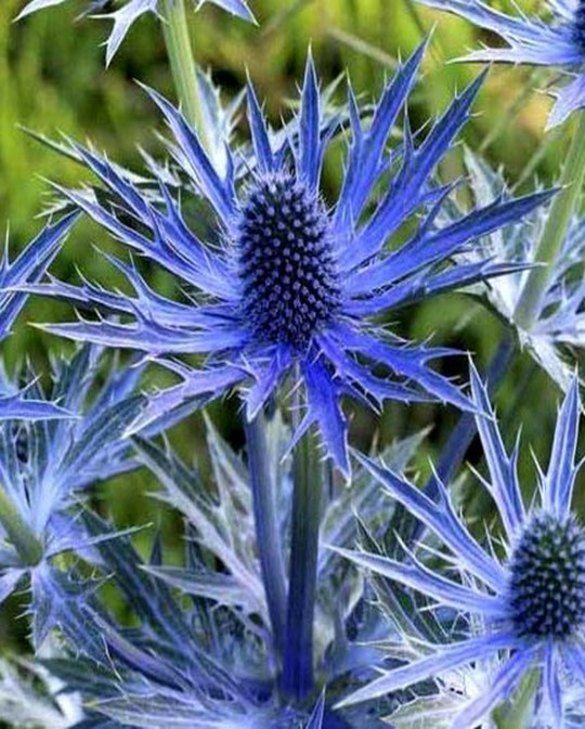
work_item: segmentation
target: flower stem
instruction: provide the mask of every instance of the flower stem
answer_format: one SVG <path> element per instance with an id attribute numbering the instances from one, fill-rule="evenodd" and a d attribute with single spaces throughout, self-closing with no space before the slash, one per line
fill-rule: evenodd
<path id="1" fill-rule="evenodd" d="M 204 147 L 208 149 L 209 143 L 205 127 L 200 97 L 199 85 L 187 20 L 184 0 L 163 0 L 162 24 L 164 37 L 176 91 L 186 118 L 197 132 Z"/>
<path id="2" fill-rule="evenodd" d="M 515 313 L 516 324 L 522 329 L 529 331 L 540 313 L 553 270 L 553 264 L 559 254 L 572 218 L 575 212 L 585 179 L 585 113 L 580 111 L 578 122 L 563 170 L 560 182 L 562 188 L 553 201 L 537 251 L 536 261 L 545 265 L 533 269 L 530 273 Z"/>
<path id="3" fill-rule="evenodd" d="M 13 504 L 3 487 L 0 485 L 0 522 L 24 564 L 28 566 L 32 566 L 39 563 L 43 555 L 43 549 L 41 544 L 24 520 L 18 509 Z"/>
<path id="4" fill-rule="evenodd" d="M 266 434 L 266 423 L 264 415 L 260 414 L 251 422 L 245 424 L 250 478 L 253 496 L 253 507 L 259 556 L 279 667 L 282 663 L 286 624 L 287 597 L 286 580 L 282 540 L 277 510 L 274 476 L 271 472 L 268 457 L 268 444 Z"/>
<path id="5" fill-rule="evenodd" d="M 288 607 L 282 688 L 286 694 L 298 700 L 304 699 L 314 686 L 313 661 L 313 640 L 320 522 L 323 491 L 323 475 L 314 432 L 308 432 L 301 440 L 294 451 L 294 479 L 292 531 Z"/>

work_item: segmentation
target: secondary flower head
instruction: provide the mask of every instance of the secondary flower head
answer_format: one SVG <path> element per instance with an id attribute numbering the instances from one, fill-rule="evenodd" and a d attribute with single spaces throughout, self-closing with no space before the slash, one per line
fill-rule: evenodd
<path id="1" fill-rule="evenodd" d="M 546 66 L 567 71 L 574 79 L 566 85 L 552 91 L 557 100 L 549 119 L 549 128 L 564 122 L 574 110 L 585 107 L 585 74 L 583 70 L 585 62 L 585 6 L 582 0 L 546 0 L 548 15 L 547 19 L 520 14 L 509 15 L 493 8 L 480 0 L 417 0 L 428 6 L 453 13 L 469 20 L 473 23 L 499 35 L 507 42 L 509 48 L 486 48 L 469 54 L 464 60 L 484 62 L 502 62 Z"/>
<path id="2" fill-rule="evenodd" d="M 189 398 L 218 396 L 234 385 L 243 385 L 248 417 L 252 420 L 288 374 L 305 385 L 306 409 L 294 439 L 317 422 L 329 452 L 343 471 L 348 471 L 347 428 L 339 397 L 346 393 L 376 407 L 388 399 L 407 401 L 434 398 L 465 408 L 473 407 L 456 386 L 430 368 L 428 362 L 453 351 L 408 344 L 371 320 L 405 304 L 491 276 L 509 272 L 514 266 L 486 262 L 455 266 L 452 258 L 481 236 L 518 220 L 549 198 L 548 192 L 517 199 L 500 199 L 438 228 L 437 214 L 453 186 L 436 186 L 433 173 L 467 119 L 481 78 L 456 99 L 417 146 L 406 123 L 403 143 L 388 153 L 387 141 L 413 84 L 424 50 L 422 46 L 387 84 L 370 123 L 365 125 L 355 97 L 349 92 L 351 139 L 341 190 L 335 205 L 327 205 L 319 189 L 323 160 L 333 132 L 331 121 L 324 119 L 314 64 L 308 59 L 299 114 L 283 134 L 272 134 L 263 117 L 253 88 L 248 86 L 248 112 L 254 155 L 228 153 L 222 166 L 208 155 L 181 113 L 157 93 L 152 92 L 176 139 L 170 151 L 189 177 L 189 188 L 208 201 L 217 222 L 206 244 L 187 225 L 164 180 L 158 179 L 162 200 L 157 206 L 151 191 L 134 185 L 129 177 L 89 150 L 76 146 L 74 151 L 94 171 L 108 189 L 112 204 L 90 191 L 62 190 L 66 196 L 129 248 L 169 270 L 189 291 L 181 304 L 161 296 L 149 287 L 134 266 L 112 258 L 137 293 L 133 298 L 88 285 L 79 288 L 55 282 L 28 290 L 64 297 L 88 307 L 125 316 L 125 322 L 100 320 L 48 326 L 49 331 L 72 338 L 145 351 L 179 373 L 184 382 L 153 397 L 138 425 L 174 408 Z M 207 354 L 207 367 L 194 371 L 167 358 L 176 353 Z M 420 224 L 401 247 L 390 248 L 390 240 L 418 212 Z"/>
<path id="3" fill-rule="evenodd" d="M 570 509 L 578 467 L 575 462 L 580 407 L 576 377 L 560 410 L 547 474 L 539 471 L 539 500 L 526 507 L 522 496 L 516 466 L 517 450 L 510 457 L 505 450 L 485 389 L 476 372 L 471 372 L 475 404 L 491 417 L 477 417 L 477 423 L 491 479 L 482 482 L 495 501 L 505 531 L 504 554 L 498 559 L 495 542 L 484 547 L 472 536 L 456 512 L 446 488 L 440 483 L 439 501 L 432 501 L 405 479 L 364 458 L 387 492 L 415 514 L 445 545 L 444 557 L 460 578 L 447 577 L 410 554 L 404 563 L 366 552 L 345 552 L 350 559 L 376 573 L 397 581 L 434 600 L 438 605 L 463 612 L 475 628 L 469 637 L 458 642 L 427 646 L 431 654 L 391 671 L 349 697 L 344 703 L 360 702 L 441 675 L 464 666 L 497 657 L 501 660 L 488 690 L 469 702 L 451 725 L 457 729 L 476 726 L 492 709 L 510 697 L 531 669 L 542 668 L 542 677 L 538 694 L 539 716 L 550 716 L 550 726 L 561 727 L 572 695 L 585 687 L 585 529 Z"/>
<path id="4" fill-rule="evenodd" d="M 153 13 L 158 15 L 162 12 L 163 0 L 126 0 L 118 10 L 110 13 L 101 13 L 97 17 L 110 19 L 114 24 L 106 44 L 106 64 L 110 63 L 134 22 L 145 13 Z M 254 17 L 248 5 L 246 0 L 192 0 L 197 10 L 207 3 L 211 3 L 230 13 L 250 22 L 254 22 Z M 27 3 L 17 19 L 21 19 L 40 10 L 65 3 L 68 0 L 32 0 Z M 86 9 L 83 15 L 92 15 L 100 13 L 109 4 L 109 0 L 86 0 Z"/>

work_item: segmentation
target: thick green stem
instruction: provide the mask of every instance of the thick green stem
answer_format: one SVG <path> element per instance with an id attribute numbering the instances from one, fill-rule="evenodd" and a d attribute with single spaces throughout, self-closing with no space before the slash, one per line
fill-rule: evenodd
<path id="1" fill-rule="evenodd" d="M 205 126 L 200 98 L 199 85 L 187 20 L 184 0 L 163 0 L 163 31 L 174 82 L 184 115 L 197 132 L 203 146 L 209 149 L 209 142 Z"/>
<path id="2" fill-rule="evenodd" d="M 536 261 L 545 264 L 531 271 L 517 308 L 515 318 L 520 329 L 530 330 L 541 310 L 553 269 L 553 264 L 559 254 L 572 218 L 575 213 L 585 178 L 585 113 L 581 111 L 560 181 L 562 188 L 553 201 L 547 221 L 537 250 Z"/>
<path id="3" fill-rule="evenodd" d="M 0 485 L 0 521 L 6 533 L 24 564 L 28 566 L 32 566 L 39 563 L 43 554 L 43 549 L 41 544 L 24 520 L 18 509 L 14 505 L 6 493 L 3 487 Z"/>
<path id="4" fill-rule="evenodd" d="M 282 688 L 286 694 L 298 700 L 303 700 L 314 687 L 313 652 L 314 625 L 320 522 L 323 493 L 323 470 L 315 435 L 311 431 L 302 438 L 294 452 L 294 482 L 290 571 L 286 639 Z"/>

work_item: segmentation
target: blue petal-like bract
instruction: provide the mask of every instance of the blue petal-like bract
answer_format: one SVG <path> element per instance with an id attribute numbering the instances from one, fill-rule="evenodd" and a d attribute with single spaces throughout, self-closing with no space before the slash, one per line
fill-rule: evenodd
<path id="1" fill-rule="evenodd" d="M 6 395 L 0 395 L 0 486 L 29 531 L 43 546 L 43 559 L 70 549 L 88 550 L 95 544 L 83 534 L 74 514 L 84 491 L 94 484 L 138 467 L 130 442 L 125 435 L 127 428 L 136 420 L 146 399 L 135 391 L 144 368 L 138 365 L 119 371 L 105 371 L 101 364 L 103 357 L 98 348 L 86 344 L 69 361 L 57 360 L 53 368 L 53 384 L 47 397 L 36 380 L 22 391 L 2 374 L 0 388 Z M 148 432 L 153 435 L 174 424 L 175 420 L 173 416 L 160 420 L 152 418 Z M 107 377 L 99 389 L 96 384 L 104 373 Z M 0 570 L 13 564 L 0 561 Z M 23 562 L 21 566 L 24 570 L 31 566 Z M 18 543 L 10 546 L 17 549 Z"/>
<path id="2" fill-rule="evenodd" d="M 41 279 L 58 252 L 67 234 L 78 217 L 78 213 L 72 213 L 64 217 L 55 224 L 47 226 L 13 261 L 9 260 L 7 247 L 0 259 L 0 342 L 8 335 L 15 320 L 25 303 L 27 298 L 26 293 L 14 290 L 23 285 L 35 283 Z"/>
<path id="3" fill-rule="evenodd" d="M 112 205 L 88 190 L 59 190 L 124 246 L 163 267 L 176 278 L 179 286 L 196 292 L 180 303 L 156 294 L 133 266 L 115 258 L 108 259 L 124 274 L 135 293 L 131 298 L 86 282 L 80 287 L 55 281 L 23 289 L 67 299 L 100 314 L 100 318 L 50 326 L 48 330 L 71 339 L 142 351 L 177 373 L 183 382 L 156 395 L 129 432 L 176 409 L 187 398 L 213 399 L 232 387 L 239 387 L 249 415 L 255 415 L 291 372 L 299 376 L 306 389 L 304 416 L 295 438 L 308 427 L 318 426 L 328 453 L 343 472 L 348 473 L 347 422 L 339 400 L 345 393 L 378 407 L 386 400 L 417 401 L 435 399 L 472 411 L 475 407 L 453 382 L 430 367 L 434 360 L 454 352 L 403 341 L 389 331 L 375 327 L 370 317 L 387 314 L 392 308 L 487 277 L 505 274 L 506 266 L 458 263 L 459 255 L 488 233 L 513 224 L 550 199 L 550 191 L 518 199 L 498 199 L 439 228 L 438 215 L 453 188 L 436 184 L 435 171 L 469 117 L 483 77 L 477 79 L 455 99 L 425 135 L 407 132 L 402 146 L 388 151 L 390 133 L 406 104 L 424 53 L 424 43 L 386 84 L 370 124 L 363 121 L 352 91 L 349 95 L 350 139 L 346 172 L 337 203 L 327 209 L 319 191 L 321 172 L 333 129 L 325 116 L 313 59 L 307 61 L 299 111 L 286 130 L 285 143 L 268 127 L 251 84 L 248 88 L 248 112 L 256 161 L 242 166 L 237 151 L 227 151 L 222 164 L 207 151 L 181 112 L 155 91 L 149 93 L 162 112 L 174 138 L 169 150 L 214 214 L 216 226 L 210 241 L 201 240 L 190 228 L 164 179 L 157 180 L 160 196 L 158 201 L 123 171 L 93 151 L 75 144 L 75 152 L 107 188 Z M 419 226 L 400 248 L 388 246 L 390 239 L 417 213 Z M 168 358 L 180 354 L 197 354 L 207 357 L 201 369 L 191 369 Z M 123 321 L 103 318 L 121 314 Z M 363 214 L 373 200 L 372 214 Z"/>

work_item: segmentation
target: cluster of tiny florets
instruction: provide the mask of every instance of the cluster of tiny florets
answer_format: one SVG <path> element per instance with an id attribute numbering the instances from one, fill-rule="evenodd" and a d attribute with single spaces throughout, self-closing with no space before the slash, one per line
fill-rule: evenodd
<path id="1" fill-rule="evenodd" d="M 540 514 L 533 518 L 526 528 L 513 554 L 511 561 L 510 602 L 514 627 L 519 635 L 527 637 L 563 639 L 575 634 L 585 622 L 585 530 L 573 519 L 561 519 L 548 514 Z"/>
<path id="2" fill-rule="evenodd" d="M 313 335 L 328 321 L 339 305 L 339 286 L 328 228 L 328 216 L 318 196 L 290 174 L 280 174 L 260 178 L 252 189 L 243 210 L 238 244 L 239 270 L 243 291 L 243 314 L 255 337 L 263 342 L 288 344 L 297 349 L 306 349 Z"/>

